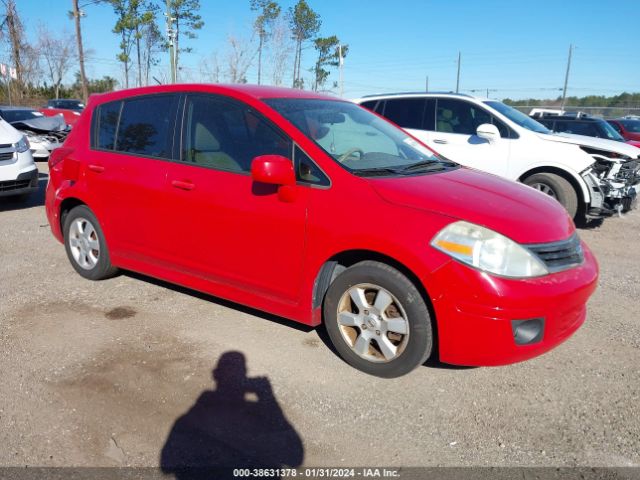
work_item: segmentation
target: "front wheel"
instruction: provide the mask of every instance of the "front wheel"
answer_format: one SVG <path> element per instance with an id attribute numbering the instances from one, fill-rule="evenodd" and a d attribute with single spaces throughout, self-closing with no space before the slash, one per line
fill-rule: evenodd
<path id="1" fill-rule="evenodd" d="M 543 172 L 534 174 L 526 178 L 523 183 L 544 193 L 555 199 L 565 207 L 571 218 L 575 218 L 578 210 L 578 196 L 576 191 L 569 181 L 562 177 L 556 174 Z"/>
<path id="2" fill-rule="evenodd" d="M 432 352 L 432 327 L 428 308 L 421 294 L 410 280 L 398 270 L 380 262 L 364 261 L 345 269 L 331 284 L 325 296 L 323 310 L 327 332 L 336 350 L 347 363 L 360 370 L 372 375 L 389 378 L 404 375 L 423 363 Z"/>

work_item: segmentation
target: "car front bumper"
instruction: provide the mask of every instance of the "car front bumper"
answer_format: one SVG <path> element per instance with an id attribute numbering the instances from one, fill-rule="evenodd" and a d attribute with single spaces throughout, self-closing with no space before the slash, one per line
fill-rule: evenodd
<path id="1" fill-rule="evenodd" d="M 38 182 L 39 177 L 37 168 L 34 165 L 32 169 L 19 174 L 14 180 L 0 180 L 0 197 L 5 196 L 13 196 L 31 192 L 38 189 Z"/>
<path id="2" fill-rule="evenodd" d="M 497 277 L 471 268 L 455 261 L 449 262 L 434 273 L 426 286 L 431 296 L 436 318 L 439 354 L 441 362 L 472 366 L 489 366 L 515 363 L 543 354 L 569 338 L 585 322 L 587 301 L 596 288 L 598 275 L 598 262 L 583 242 L 584 261 L 581 265 L 564 271 L 533 279 L 509 279 Z M 515 333 L 520 321 L 542 319 L 543 328 L 538 339 L 528 344 L 518 344 Z"/>

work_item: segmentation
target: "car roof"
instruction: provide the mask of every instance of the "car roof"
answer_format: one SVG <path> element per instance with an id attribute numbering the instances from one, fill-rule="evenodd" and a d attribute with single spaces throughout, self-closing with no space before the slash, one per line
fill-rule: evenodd
<path id="1" fill-rule="evenodd" d="M 471 99 L 482 102 L 490 99 L 463 93 L 447 92 L 398 92 L 396 93 L 386 93 L 366 95 L 354 100 L 355 102 L 371 101 L 391 98 L 416 97 L 422 97 L 426 98 L 431 97 L 441 97 L 462 98 Z"/>
<path id="2" fill-rule="evenodd" d="M 36 109 L 31 107 L 17 106 L 8 106 L 0 105 L 0 110 L 9 111 L 34 111 L 38 109 Z"/>
<path id="3" fill-rule="evenodd" d="M 340 98 L 314 92 L 304 90 L 280 87 L 265 86 L 248 84 L 171 84 L 167 85 L 158 85 L 121 90 L 100 94 L 90 96 L 97 97 L 101 103 L 113 99 L 121 99 L 135 96 L 160 93 L 164 93 L 192 91 L 206 92 L 248 97 L 260 100 L 274 98 L 320 99 L 331 100 L 338 100 L 343 101 Z"/>
<path id="4" fill-rule="evenodd" d="M 542 120 L 546 120 L 550 121 L 555 120 L 567 121 L 580 122 L 602 122 L 607 121 L 602 118 L 587 116 L 577 117 L 573 116 L 551 115 L 535 118 L 539 121 Z"/>

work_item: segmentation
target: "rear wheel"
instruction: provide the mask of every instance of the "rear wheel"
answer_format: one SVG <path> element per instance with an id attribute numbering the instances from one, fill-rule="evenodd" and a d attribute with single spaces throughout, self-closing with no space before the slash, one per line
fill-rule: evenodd
<path id="1" fill-rule="evenodd" d="M 74 208 L 65 216 L 63 228 L 65 248 L 70 262 L 76 271 L 85 278 L 93 280 L 100 280 L 113 276 L 118 270 L 111 265 L 108 250 L 105 239 L 98 221 L 92 211 L 86 205 L 81 205 Z"/>
<path id="2" fill-rule="evenodd" d="M 413 283 L 399 271 L 383 263 L 372 261 L 363 261 L 344 270 L 330 286 L 325 296 L 323 309 L 326 328 L 333 344 L 342 358 L 352 366 L 372 375 L 391 378 L 406 374 L 424 362 L 432 351 L 432 329 L 429 311 L 422 296 Z"/>
<path id="3" fill-rule="evenodd" d="M 543 172 L 534 174 L 526 178 L 523 183 L 548 195 L 555 199 L 564 206 L 571 217 L 574 219 L 578 211 L 578 196 L 576 191 L 569 181 L 562 177 L 556 174 Z"/>

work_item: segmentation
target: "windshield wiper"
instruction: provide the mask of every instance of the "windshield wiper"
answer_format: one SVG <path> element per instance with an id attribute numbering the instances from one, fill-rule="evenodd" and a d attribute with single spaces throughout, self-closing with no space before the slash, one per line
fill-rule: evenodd
<path id="1" fill-rule="evenodd" d="M 443 170 L 453 165 L 453 164 L 448 165 L 443 162 L 434 160 L 428 160 L 426 161 L 421 161 L 407 166 L 400 170 L 400 173 L 407 173 L 420 170 L 421 171 L 434 171 Z"/>
<path id="2" fill-rule="evenodd" d="M 371 168 L 355 169 L 351 172 L 357 175 L 367 176 L 371 176 L 391 174 L 397 175 L 402 174 L 402 170 L 397 169 L 389 167 L 374 167 L 376 168 Z"/>

